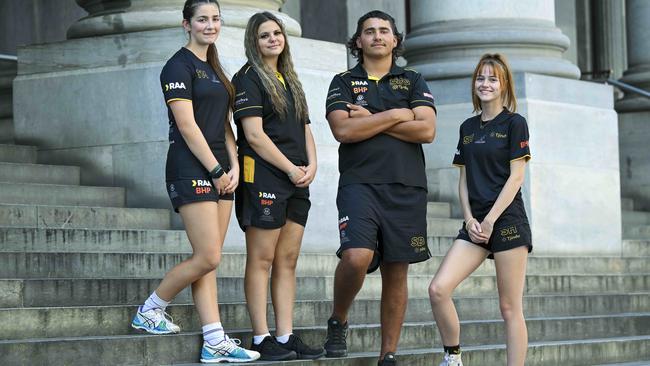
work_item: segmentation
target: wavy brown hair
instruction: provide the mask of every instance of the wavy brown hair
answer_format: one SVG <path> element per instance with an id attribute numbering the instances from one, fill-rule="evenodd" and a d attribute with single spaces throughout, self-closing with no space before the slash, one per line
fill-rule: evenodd
<path id="1" fill-rule="evenodd" d="M 287 34 L 284 25 L 281 20 L 269 12 L 261 12 L 253 15 L 249 20 L 246 28 L 244 41 L 245 51 L 248 62 L 255 70 L 261 79 L 262 85 L 269 95 L 270 95 L 273 109 L 281 118 L 286 118 L 288 111 L 288 101 L 284 92 L 282 91 L 283 87 L 273 71 L 263 60 L 258 45 L 258 32 L 260 25 L 268 21 L 274 21 L 279 27 L 285 39 L 284 48 L 278 59 L 277 69 L 282 75 L 293 95 L 295 106 L 296 116 L 299 121 L 306 122 L 308 119 L 308 109 L 306 100 L 302 86 L 294 69 Z"/>
<path id="2" fill-rule="evenodd" d="M 475 92 L 475 85 L 478 74 L 484 66 L 488 66 L 492 67 L 494 74 L 499 80 L 502 92 L 501 93 L 501 100 L 504 107 L 510 112 L 516 112 L 517 104 L 514 88 L 514 82 L 510 68 L 510 67 L 505 56 L 498 53 L 492 54 L 484 54 L 479 61 L 475 69 L 472 77 L 471 86 L 472 101 L 474 110 L 475 113 L 481 111 L 481 107 L 480 100 Z"/>
<path id="3" fill-rule="evenodd" d="M 229 97 L 229 104 L 231 107 L 234 103 L 235 88 L 226 75 L 220 62 L 217 49 L 215 44 L 209 44 L 207 52 L 207 60 L 214 71 L 227 90 Z M 194 15 L 197 7 L 206 4 L 215 4 L 219 10 L 221 16 L 221 9 L 219 3 L 215 0 L 187 0 L 184 5 L 182 13 L 183 13 L 183 19 L 189 23 Z"/>

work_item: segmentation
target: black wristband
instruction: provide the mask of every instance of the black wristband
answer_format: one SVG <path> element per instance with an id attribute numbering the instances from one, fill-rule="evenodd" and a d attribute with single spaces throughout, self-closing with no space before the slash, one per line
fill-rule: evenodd
<path id="1" fill-rule="evenodd" d="M 220 164 L 217 164 L 210 172 L 210 177 L 214 179 L 218 179 L 225 173 L 223 169 Z"/>

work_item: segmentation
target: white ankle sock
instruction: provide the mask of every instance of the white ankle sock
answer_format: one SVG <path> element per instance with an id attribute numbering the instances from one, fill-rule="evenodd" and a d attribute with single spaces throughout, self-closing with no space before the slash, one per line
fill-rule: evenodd
<path id="1" fill-rule="evenodd" d="M 270 333 L 265 333 L 267 334 L 258 335 L 254 335 L 253 338 L 253 342 L 255 345 L 259 345 L 264 339 L 265 337 L 270 336 Z"/>
<path id="2" fill-rule="evenodd" d="M 222 341 L 225 337 L 225 333 L 223 328 L 221 322 L 212 323 L 202 326 L 203 337 L 204 341 L 208 343 L 213 346 L 217 344 Z"/>
<path id="3" fill-rule="evenodd" d="M 290 337 L 293 333 L 289 333 L 281 336 L 276 336 L 276 340 L 281 343 L 287 343 Z"/>
<path id="4" fill-rule="evenodd" d="M 153 309 L 159 308 L 163 310 L 169 305 L 169 302 L 162 299 L 157 295 L 155 291 L 147 298 L 147 299 L 142 307 L 142 312 L 145 312 L 150 310 Z"/>

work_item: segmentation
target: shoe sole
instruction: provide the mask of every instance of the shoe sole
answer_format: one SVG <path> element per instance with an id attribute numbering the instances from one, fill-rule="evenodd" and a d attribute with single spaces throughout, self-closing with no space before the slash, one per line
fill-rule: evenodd
<path id="1" fill-rule="evenodd" d="M 325 357 L 330 358 L 334 358 L 347 357 L 348 352 L 345 350 L 334 351 L 326 350 L 326 352 Z"/>
<path id="2" fill-rule="evenodd" d="M 298 356 L 297 355 L 293 350 L 291 353 L 285 356 L 280 356 L 272 357 L 266 356 L 262 354 L 259 359 L 261 361 L 285 361 L 296 360 Z"/>
<path id="3" fill-rule="evenodd" d="M 321 358 L 325 356 L 326 354 L 325 350 L 321 353 L 316 355 L 312 355 L 298 354 L 297 360 L 298 359 L 309 359 L 313 360 Z"/>
<path id="4" fill-rule="evenodd" d="M 221 358 L 209 360 L 204 359 L 200 359 L 201 364 L 202 363 L 219 363 L 223 362 L 234 363 L 245 363 L 254 361 L 258 360 L 259 356 L 258 358 L 254 358 L 245 360 L 233 358 Z"/>
<path id="5" fill-rule="evenodd" d="M 180 331 L 176 332 L 172 331 L 158 331 L 152 330 L 146 327 L 133 324 L 130 326 L 134 329 L 145 332 L 151 334 L 158 335 L 173 334 L 180 333 Z"/>

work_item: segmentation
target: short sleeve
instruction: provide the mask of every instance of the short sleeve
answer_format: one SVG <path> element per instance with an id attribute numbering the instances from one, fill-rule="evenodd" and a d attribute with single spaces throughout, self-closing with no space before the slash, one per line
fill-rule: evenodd
<path id="1" fill-rule="evenodd" d="M 464 155 L 462 139 L 463 139 L 462 128 L 462 124 L 459 130 L 459 137 L 457 145 L 457 148 L 455 152 L 452 164 L 459 167 L 464 166 L 465 166 L 465 162 Z"/>
<path id="2" fill-rule="evenodd" d="M 183 100 L 192 101 L 192 66 L 175 60 L 170 60 L 163 68 L 160 75 L 160 81 L 166 104 L 176 100 Z"/>
<path id="3" fill-rule="evenodd" d="M 434 99 L 425 81 L 419 73 L 416 73 L 416 78 L 413 85 L 409 102 L 410 107 L 413 108 L 420 106 L 427 106 L 431 107 L 437 112 L 434 103 Z"/>
<path id="4" fill-rule="evenodd" d="M 519 115 L 516 115 L 510 126 L 510 161 L 521 159 L 529 160 L 531 157 L 529 145 L 529 133 L 526 119 Z"/>
<path id="5" fill-rule="evenodd" d="M 326 105 L 326 115 L 335 110 L 341 110 L 348 111 L 347 104 L 353 104 L 353 99 L 351 93 L 350 88 L 342 77 L 341 75 L 336 75 L 333 79 L 331 83 L 327 94 Z"/>
<path id="6" fill-rule="evenodd" d="M 240 120 L 241 118 L 254 116 L 257 117 L 263 117 L 262 87 L 259 82 L 255 77 L 254 71 L 250 69 L 246 71 L 240 71 L 234 76 L 232 81 L 235 89 L 235 93 L 234 120 Z"/>

